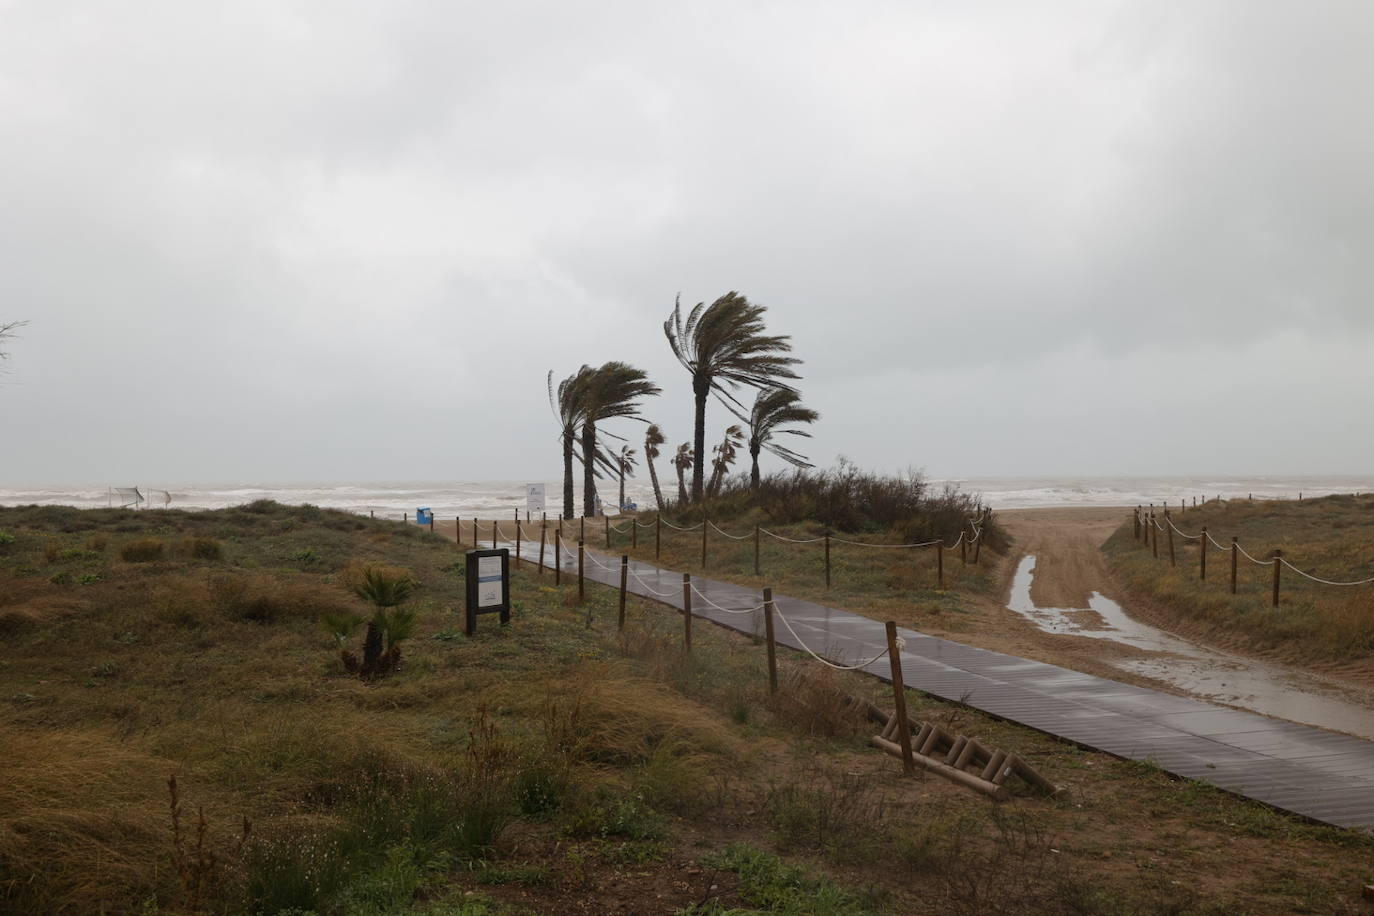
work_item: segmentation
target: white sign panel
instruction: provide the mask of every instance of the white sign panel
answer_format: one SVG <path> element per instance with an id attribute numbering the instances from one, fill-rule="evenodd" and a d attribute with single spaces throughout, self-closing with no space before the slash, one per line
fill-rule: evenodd
<path id="1" fill-rule="evenodd" d="M 478 572 L 477 603 L 479 608 L 500 605 L 502 601 L 502 559 L 498 556 L 478 558 Z"/>
<path id="2" fill-rule="evenodd" d="M 532 517 L 545 511 L 545 484 L 540 483 L 526 485 L 527 499 L 527 508 Z"/>

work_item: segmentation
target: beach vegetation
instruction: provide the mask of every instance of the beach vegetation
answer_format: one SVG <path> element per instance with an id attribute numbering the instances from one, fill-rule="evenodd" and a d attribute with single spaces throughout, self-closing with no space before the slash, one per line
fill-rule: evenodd
<path id="1" fill-rule="evenodd" d="M 464 581 L 454 574 L 453 540 L 410 526 L 323 510 L 312 521 L 295 507 L 266 505 L 206 512 L 0 508 L 0 528 L 17 536 L 0 558 L 0 729 L 5 735 L 5 779 L 0 781 L 0 911 L 30 913 L 147 913 L 492 914 L 641 911 L 907 914 L 925 912 L 1079 913 L 1356 911 L 1374 859 L 1374 839 L 1297 820 L 1202 785 L 1176 780 L 914 692 L 906 698 L 913 716 L 1018 752 L 1071 794 L 1061 801 L 1020 794 L 999 808 L 942 779 L 904 779 L 893 759 L 866 746 L 869 731 L 847 698 L 890 705 L 889 687 L 857 673 L 824 671 L 802 654 L 778 653 L 782 690 L 770 697 L 764 650 L 753 638 L 697 622 L 691 653 L 682 650 L 680 614 L 631 595 L 621 632 L 616 591 L 591 584 L 580 606 L 528 566 L 512 568 L 513 625 L 461 633 Z M 332 657 L 380 609 L 415 612 L 403 666 L 367 682 L 347 675 Z M 124 563 L 114 548 L 135 537 L 218 539 L 225 551 L 214 565 L 171 549 L 159 563 Z M 367 598 L 351 590 L 369 564 L 423 584 L 406 593 L 380 581 Z M 839 579 L 828 601 L 878 616 L 890 607 L 877 589 L 841 593 Z M 49 583 L 50 574 L 69 569 L 101 577 L 81 590 Z M 956 610 L 977 584 L 971 572 L 940 599 Z M 96 556 L 59 559 L 100 534 L 113 548 Z M 308 545 L 322 560 L 304 571 L 282 560 Z M 779 577 L 815 573 L 768 553 Z M 47 539 L 58 543 L 56 568 L 42 561 Z M 697 530 L 681 537 L 684 556 L 700 543 Z M 807 520 L 778 530 L 800 533 L 818 524 Z"/>
<path id="2" fill-rule="evenodd" d="M 127 543 L 121 547 L 120 558 L 127 562 L 151 562 L 163 559 L 166 551 L 166 543 L 158 538 L 141 538 Z"/>
<path id="3" fill-rule="evenodd" d="M 791 344 L 788 335 L 767 335 L 763 317 L 767 307 L 749 302 L 745 296 L 732 290 L 709 304 L 699 303 L 683 318 L 680 296 L 664 325 L 664 332 L 673 353 L 692 378 L 694 402 L 694 427 L 691 499 L 699 502 L 705 495 L 704 463 L 706 452 L 705 434 L 707 399 L 713 394 L 733 410 L 745 410 L 733 393 L 742 385 L 762 389 L 788 386 L 787 381 L 799 377 L 793 368 L 801 361 L 790 356 Z"/>
<path id="4" fill-rule="evenodd" d="M 663 507 L 664 501 L 655 463 L 660 454 L 660 447 L 664 445 L 666 440 L 661 428 L 655 423 L 651 423 L 645 430 L 644 449 L 644 460 L 649 473 L 655 501 L 655 507 Z"/>
<path id="5" fill-rule="evenodd" d="M 750 487 L 757 491 L 760 485 L 759 456 L 765 450 L 798 468 L 811 468 L 811 464 L 807 458 L 777 441 L 776 437 L 782 434 L 808 438 L 811 434 L 804 429 L 786 428 L 800 424 L 811 424 L 820 419 L 820 413 L 802 405 L 799 392 L 788 388 L 772 388 L 758 390 L 748 418 L 748 448 L 751 458 Z"/>
<path id="6" fill-rule="evenodd" d="M 1159 558 L 1134 538 L 1130 510 L 1123 510 L 1123 523 L 1103 546 L 1110 570 L 1143 613 L 1155 617 L 1166 629 L 1225 647 L 1233 644 L 1260 653 L 1315 662 L 1343 662 L 1374 673 L 1374 583 L 1344 587 L 1318 583 L 1286 567 L 1280 569 L 1280 603 L 1272 606 L 1273 550 L 1305 573 L 1333 581 L 1355 581 L 1374 578 L 1374 496 L 1335 495 L 1301 500 L 1215 500 L 1170 516 L 1183 533 L 1197 536 L 1206 525 L 1209 536 L 1227 549 L 1208 543 L 1207 578 L 1201 579 L 1200 541 L 1175 535 L 1175 565 L 1169 565 L 1166 533 L 1159 533 Z M 1237 552 L 1237 594 L 1230 592 L 1232 536 L 1258 563 Z"/>
<path id="7" fill-rule="evenodd" d="M 593 370 L 581 390 L 583 405 L 581 413 L 581 440 L 584 481 L 583 490 L 583 515 L 589 517 L 596 515 L 595 499 L 596 493 L 595 481 L 598 465 L 613 473 L 623 471 L 611 450 L 599 444 L 597 424 L 615 418 L 640 419 L 641 402 L 644 398 L 659 395 L 660 389 L 649 380 L 645 372 L 624 362 L 610 361 Z"/>

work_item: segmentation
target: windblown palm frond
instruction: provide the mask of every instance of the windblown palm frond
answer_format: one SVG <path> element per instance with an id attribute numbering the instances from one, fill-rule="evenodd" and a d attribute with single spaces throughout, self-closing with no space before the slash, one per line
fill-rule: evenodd
<path id="1" fill-rule="evenodd" d="M 644 371 L 620 361 L 611 361 L 592 371 L 584 391 L 584 410 L 581 420 L 584 475 L 584 515 L 594 515 L 595 487 L 595 467 L 599 463 L 613 473 L 620 473 L 619 458 L 597 443 L 597 423 L 616 418 L 638 419 L 642 398 L 658 395 L 661 390 L 650 381 Z"/>
<path id="2" fill-rule="evenodd" d="M 679 297 L 671 314 L 664 324 L 664 331 L 675 357 L 692 375 L 696 410 L 694 435 L 693 498 L 698 500 L 703 493 L 705 405 L 708 395 L 713 393 L 729 406 L 742 412 L 745 408 L 730 391 L 742 385 L 763 388 L 791 388 L 781 380 L 799 378 L 792 367 L 801 361 L 786 355 L 791 349 L 789 336 L 766 335 L 763 318 L 766 307 L 749 303 L 746 297 L 732 291 L 710 304 L 698 303 L 684 319 Z"/>

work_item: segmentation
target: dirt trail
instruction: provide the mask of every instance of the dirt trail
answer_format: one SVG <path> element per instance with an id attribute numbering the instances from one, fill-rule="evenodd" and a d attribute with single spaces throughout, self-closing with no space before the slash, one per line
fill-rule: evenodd
<path id="1" fill-rule="evenodd" d="M 1121 522 L 1127 510 L 1115 508 L 1076 508 L 1064 508 L 1016 510 L 999 513 L 999 518 L 1015 539 L 1017 555 L 1034 554 L 1037 561 L 1031 596 L 1037 605 L 1086 609 L 1091 591 L 1106 592 L 1110 579 L 1099 547 Z"/>
<path id="2" fill-rule="evenodd" d="M 1002 627 L 995 648 L 1125 682 L 1144 683 L 1175 692 L 1186 693 L 1324 727 L 1374 737 L 1374 690 L 1366 683 L 1324 672 L 1282 666 L 1274 661 L 1246 655 L 1232 646 L 1209 649 L 1202 644 L 1174 641 L 1163 617 L 1120 592 L 1106 567 L 1100 547 L 1127 515 L 1128 508 L 1072 508 L 1005 511 L 998 516 L 1016 541 L 1003 570 L 1007 587 L 997 608 L 983 607 L 982 613 L 997 615 Z M 1140 625 L 1163 639 L 1132 639 L 1090 609 L 1047 615 L 1052 624 L 1071 628 L 1069 632 L 1048 632 L 1007 607 L 1006 595 L 1020 560 L 1029 555 L 1036 559 L 1028 597 L 1036 609 L 1087 609 L 1094 593 L 1116 602 L 1096 600 L 1098 609 L 1114 614 L 1118 625 L 1128 629 Z M 1094 636 L 1074 635 L 1073 627 L 1096 631 Z"/>

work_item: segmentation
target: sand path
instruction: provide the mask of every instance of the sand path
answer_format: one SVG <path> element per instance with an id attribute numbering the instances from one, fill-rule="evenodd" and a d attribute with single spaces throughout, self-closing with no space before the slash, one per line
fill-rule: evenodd
<path id="1" fill-rule="evenodd" d="M 1145 604 L 1122 594 L 1107 568 L 1100 547 L 1126 516 L 1127 508 L 1074 508 L 1010 510 L 998 515 L 1016 541 L 1003 570 L 1007 587 L 1000 608 L 987 608 L 1008 628 L 996 649 L 1131 683 L 1145 684 L 1319 726 L 1374 738 L 1374 690 L 1363 680 L 1291 666 L 1246 654 L 1235 645 L 1212 646 L 1168 630 L 1164 619 Z M 1027 575 L 1031 576 L 1028 603 L 1023 593 Z M 1033 573 L 1026 556 L 1034 556 Z M 1008 609 L 1008 600 L 1022 612 Z"/>

